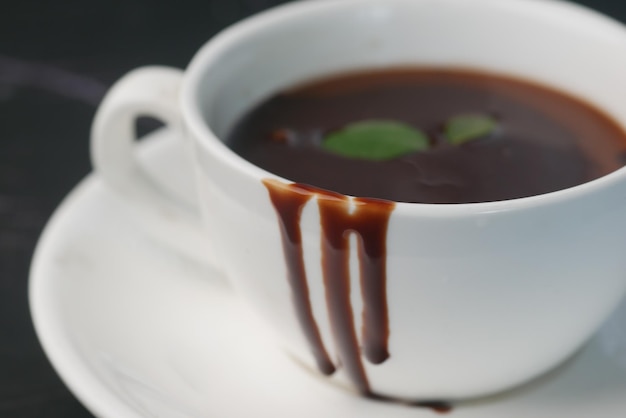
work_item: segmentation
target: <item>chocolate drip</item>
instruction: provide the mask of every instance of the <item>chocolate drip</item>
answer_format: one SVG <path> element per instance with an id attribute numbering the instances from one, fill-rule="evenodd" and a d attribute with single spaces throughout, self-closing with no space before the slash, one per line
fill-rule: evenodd
<path id="1" fill-rule="evenodd" d="M 355 199 L 356 211 L 352 217 L 353 227 L 359 236 L 358 245 L 362 297 L 364 302 L 362 338 L 364 354 L 369 361 L 374 364 L 382 364 L 389 356 L 388 348 L 389 328 L 386 282 L 386 236 L 389 217 L 394 205 L 388 201 L 361 198 Z"/>
<path id="2" fill-rule="evenodd" d="M 299 224 L 300 214 L 303 207 L 313 195 L 317 195 L 322 233 L 321 238 L 322 264 L 326 301 L 334 341 L 338 352 L 339 362 L 357 389 L 366 396 L 372 395 L 366 373 L 361 358 L 361 351 L 350 298 L 351 288 L 349 265 L 349 237 L 351 233 L 357 234 L 361 293 L 363 300 L 363 310 L 362 349 L 366 358 L 373 364 L 380 364 L 388 358 L 389 323 L 386 295 L 386 237 L 389 218 L 395 206 L 393 202 L 376 199 L 358 198 L 353 200 L 353 209 L 349 199 L 343 195 L 302 184 L 285 185 L 273 180 L 264 180 L 264 185 L 268 188 L 272 202 L 280 220 L 289 279 L 297 299 L 296 307 L 301 325 L 311 344 L 313 353 L 325 352 L 313 317 L 306 284 Z M 306 303 L 300 303 L 303 297 L 307 298 Z"/>
<path id="3" fill-rule="evenodd" d="M 449 403 L 445 402 L 436 401 L 432 402 L 420 402 L 414 405 L 416 406 L 425 408 L 429 408 L 436 412 L 443 414 L 451 412 L 453 410 L 453 406 Z"/>
<path id="4" fill-rule="evenodd" d="M 287 277 L 291 287 L 293 303 L 299 323 L 321 372 L 326 375 L 332 375 L 335 371 L 335 367 L 330 359 L 322 341 L 320 333 L 312 311 L 303 257 L 300 221 L 302 209 L 312 196 L 308 191 L 299 189 L 295 187 L 286 188 L 274 180 L 267 179 L 262 181 L 267 189 L 279 219 L 283 249 L 287 266 Z"/>
<path id="5" fill-rule="evenodd" d="M 384 402 L 404 404 L 408 406 L 426 408 L 430 409 L 435 412 L 442 414 L 448 413 L 453 410 L 453 406 L 451 403 L 443 401 L 405 401 L 390 397 L 376 394 L 370 394 L 365 397 L 374 400 Z"/>
<path id="6" fill-rule="evenodd" d="M 349 234 L 357 234 L 360 271 L 361 294 L 363 298 L 363 316 L 362 345 L 365 356 L 372 363 L 379 364 L 385 361 L 389 356 L 387 349 L 389 333 L 386 293 L 386 236 L 389 217 L 394 207 L 392 202 L 363 198 L 354 200 L 354 207 L 351 212 L 350 202 L 345 196 L 330 192 L 314 189 L 318 195 L 318 201 L 322 231 L 322 262 L 329 314 L 340 358 L 351 380 L 364 395 L 371 392 L 361 359 L 350 299 L 349 248 Z"/>
<path id="7" fill-rule="evenodd" d="M 322 230 L 322 240 L 321 244 L 322 256 L 322 264 L 328 311 L 332 330 L 340 361 L 357 390 L 363 394 L 370 394 L 370 386 L 361 359 L 358 340 L 355 328 L 354 319 L 350 297 L 349 248 L 349 231 L 346 227 L 346 219 L 349 215 L 349 201 L 340 195 L 325 194 L 318 197 Z"/>

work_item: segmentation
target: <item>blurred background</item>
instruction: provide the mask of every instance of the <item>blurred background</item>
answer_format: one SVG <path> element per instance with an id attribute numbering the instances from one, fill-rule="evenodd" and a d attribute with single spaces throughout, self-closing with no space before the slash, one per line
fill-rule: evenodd
<path id="1" fill-rule="evenodd" d="M 208 0 L 201 1 L 133 0 L 28 0 L 12 1 L 2 0 L 0 6 L 0 418 L 44 417 L 49 418 L 70 418 L 91 416 L 65 387 L 48 362 L 35 336 L 28 309 L 27 290 L 29 265 L 36 242 L 47 220 L 65 195 L 90 171 L 88 140 L 91 121 L 99 102 L 110 85 L 125 73 L 136 67 L 151 64 L 169 65 L 184 68 L 196 50 L 217 32 L 240 19 L 275 5 L 288 2 L 284 0 Z M 626 2 L 622 0 L 581 0 L 577 1 L 626 23 Z"/>

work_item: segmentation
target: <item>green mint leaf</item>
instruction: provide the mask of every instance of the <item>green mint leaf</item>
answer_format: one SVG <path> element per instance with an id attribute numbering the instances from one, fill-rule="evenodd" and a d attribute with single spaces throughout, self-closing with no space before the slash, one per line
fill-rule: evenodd
<path id="1" fill-rule="evenodd" d="M 325 137 L 322 146 L 327 151 L 347 157 L 352 158 L 379 161 L 388 160 L 418 151 L 425 150 L 429 147 L 428 137 L 422 132 L 406 124 L 387 120 L 368 120 L 347 125 L 342 129 L 331 133 Z"/>
<path id="2" fill-rule="evenodd" d="M 466 114 L 453 117 L 447 121 L 444 128 L 444 133 L 448 141 L 454 145 L 459 145 L 472 140 L 487 136 L 494 132 L 498 125 L 497 120 L 493 117 L 488 115 L 474 114 Z"/>

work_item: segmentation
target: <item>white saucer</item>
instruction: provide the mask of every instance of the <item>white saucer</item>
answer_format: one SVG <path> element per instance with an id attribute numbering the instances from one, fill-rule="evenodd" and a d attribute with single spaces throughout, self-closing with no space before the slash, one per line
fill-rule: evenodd
<path id="1" fill-rule="evenodd" d="M 216 417 L 415 418 L 436 416 L 432 411 L 370 401 L 346 393 L 297 367 L 266 338 L 264 327 L 231 292 L 219 275 L 191 263 L 151 240 L 135 226 L 123 204 L 95 176 L 90 176 L 71 193 L 49 223 L 40 242 L 33 262 L 30 286 L 31 309 L 38 334 L 49 357 L 68 386 L 92 412 L 101 417 Z M 561 368 L 526 386 L 499 396 L 458 405 L 452 413 L 455 418 L 615 418 L 626 416 L 626 307 L 625 303 L 587 347 Z M 152 171 L 168 178 L 173 188 L 189 195 L 191 187 L 182 183 L 187 174 L 176 138 L 162 130 L 143 144 L 141 154 Z"/>

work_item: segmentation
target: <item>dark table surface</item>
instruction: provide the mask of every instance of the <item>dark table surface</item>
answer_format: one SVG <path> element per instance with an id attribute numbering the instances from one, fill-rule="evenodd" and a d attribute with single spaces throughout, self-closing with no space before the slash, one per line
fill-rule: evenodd
<path id="1" fill-rule="evenodd" d="M 39 0 L 5 1 L 0 6 L 0 417 L 23 417 L 70 418 L 91 416 L 65 387 L 48 362 L 36 338 L 28 309 L 27 291 L 29 266 L 35 244 L 47 220 L 66 193 L 89 172 L 88 138 L 91 121 L 98 104 L 110 84 L 133 67 L 149 64 L 160 64 L 185 67 L 196 49 L 219 30 L 248 15 L 286 1 L 272 0 L 213 0 L 193 1 L 139 0 Z M 626 2 L 622 0 L 580 0 L 578 1 L 626 23 Z"/>

